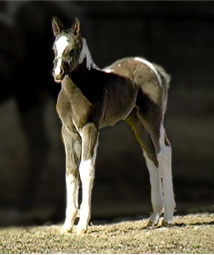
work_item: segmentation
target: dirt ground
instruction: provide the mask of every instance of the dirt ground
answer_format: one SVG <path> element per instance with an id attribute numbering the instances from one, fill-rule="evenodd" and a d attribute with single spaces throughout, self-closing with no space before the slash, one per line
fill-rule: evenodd
<path id="1" fill-rule="evenodd" d="M 87 234 L 80 236 L 73 234 L 61 234 L 60 229 L 61 225 L 42 226 L 7 228 L 0 229 L 0 253 L 58 253 L 76 253 L 80 254 L 87 253 L 137 253 L 214 253 L 214 214 L 190 214 L 185 216 L 176 216 L 174 220 L 174 226 L 167 228 L 159 227 L 155 229 L 147 229 L 147 219 L 129 220 L 122 220 L 112 223 L 92 222 Z"/>

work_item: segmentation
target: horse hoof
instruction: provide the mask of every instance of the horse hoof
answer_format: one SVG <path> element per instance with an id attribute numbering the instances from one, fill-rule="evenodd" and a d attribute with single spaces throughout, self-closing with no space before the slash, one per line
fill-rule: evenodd
<path id="1" fill-rule="evenodd" d="M 87 228 L 86 227 L 78 226 L 78 224 L 75 230 L 76 234 L 79 235 L 85 234 L 87 232 Z"/>
<path id="2" fill-rule="evenodd" d="M 149 229 L 153 229 L 157 227 L 158 226 L 158 222 L 154 222 L 151 220 L 150 219 L 147 225 L 148 230 Z"/>
<path id="3" fill-rule="evenodd" d="M 169 222 L 163 219 L 161 226 L 164 227 L 172 227 L 173 225 L 173 223 L 171 222 Z"/>
<path id="4" fill-rule="evenodd" d="M 65 234 L 72 233 L 73 228 L 69 226 L 63 225 L 63 227 L 61 229 L 61 234 Z"/>

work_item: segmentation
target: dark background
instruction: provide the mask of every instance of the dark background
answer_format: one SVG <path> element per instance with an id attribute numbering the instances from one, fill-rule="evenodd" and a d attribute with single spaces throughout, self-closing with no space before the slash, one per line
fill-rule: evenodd
<path id="1" fill-rule="evenodd" d="M 64 216 L 64 171 L 64 154 L 60 134 L 60 127 L 55 108 L 56 97 L 49 95 L 57 93 L 59 86 L 52 81 L 51 72 L 53 56 L 51 48 L 53 41 L 51 29 L 51 17 L 58 15 L 70 26 L 74 17 L 79 16 L 82 25 L 83 35 L 87 40 L 94 61 L 98 66 L 103 67 L 120 58 L 128 56 L 142 56 L 163 66 L 172 77 L 166 120 L 166 127 L 173 150 L 173 176 L 177 214 L 204 211 L 213 211 L 214 199 L 214 133 L 214 60 L 214 2 L 146 2 L 116 2 L 84 2 L 0 2 L 0 9 L 2 17 L 10 17 L 15 28 L 8 35 L 7 52 L 4 47 L 0 52 L 5 56 L 9 49 L 16 61 L 8 64 L 3 64 L 0 70 L 1 91 L 0 124 L 0 224 L 24 224 L 54 220 L 61 220 Z M 96 176 L 93 195 L 92 210 L 92 218 L 99 219 L 145 215 L 149 215 L 151 211 L 149 175 L 140 148 L 126 123 L 120 122 L 113 128 L 107 128 L 101 131 L 96 168 Z M 40 114 L 44 114 L 45 128 L 48 138 L 47 157 L 42 160 L 41 173 L 35 185 L 35 196 L 31 210 L 18 211 L 20 200 L 25 201 L 22 189 L 29 182 L 30 162 L 30 153 L 37 154 L 29 149 L 33 146 L 34 139 L 28 145 L 25 130 L 20 123 L 21 116 L 30 114 L 31 127 L 36 141 L 42 141 L 37 145 L 44 149 L 40 132 L 43 126 L 38 126 L 34 120 L 34 113 L 39 104 L 44 105 Z M 0 42 L 9 31 L 0 25 Z M 20 89 L 22 97 L 16 98 Z M 40 96 L 34 100 L 35 94 Z"/>

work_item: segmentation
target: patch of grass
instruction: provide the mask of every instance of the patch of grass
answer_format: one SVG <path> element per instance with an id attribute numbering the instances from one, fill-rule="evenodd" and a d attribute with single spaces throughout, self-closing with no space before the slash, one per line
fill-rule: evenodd
<path id="1" fill-rule="evenodd" d="M 43 254 L 52 253 L 214 253 L 214 214 L 197 214 L 199 215 L 178 216 L 174 218 L 175 225 L 170 228 L 159 228 L 151 230 L 146 228 L 147 220 L 133 221 L 127 221 L 118 223 L 102 225 L 91 225 L 87 234 L 80 236 L 73 234 L 60 235 L 60 225 L 32 227 L 10 228 L 0 229 L 0 253 L 45 253 Z"/>

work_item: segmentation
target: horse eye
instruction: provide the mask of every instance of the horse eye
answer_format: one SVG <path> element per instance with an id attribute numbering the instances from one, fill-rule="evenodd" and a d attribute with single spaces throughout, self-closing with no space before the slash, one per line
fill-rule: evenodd
<path id="1" fill-rule="evenodd" d="M 70 50 L 69 54 L 71 57 L 74 53 L 74 49 L 73 49 L 71 50 Z"/>

